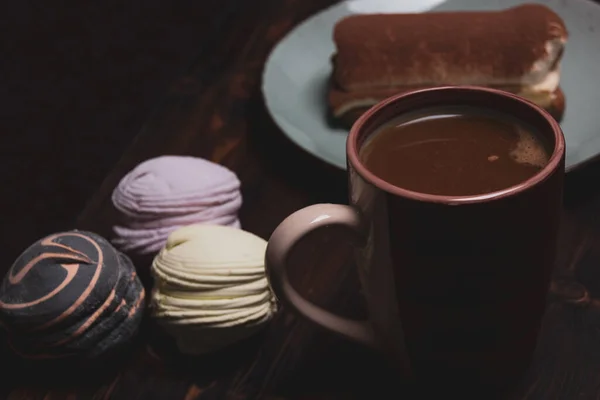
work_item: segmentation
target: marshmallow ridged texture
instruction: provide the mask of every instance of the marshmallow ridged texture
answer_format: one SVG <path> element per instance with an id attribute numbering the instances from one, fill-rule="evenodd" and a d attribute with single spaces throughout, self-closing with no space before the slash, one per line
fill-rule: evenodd
<path id="1" fill-rule="evenodd" d="M 114 234 L 113 243 L 122 251 L 143 254 L 157 253 L 165 244 L 168 235 L 179 227 L 199 223 L 223 225 L 239 228 L 238 212 L 242 203 L 242 197 L 240 191 L 240 182 L 235 173 L 220 165 L 200 158 L 181 156 L 163 156 L 142 162 L 123 178 L 113 192 L 112 199 L 114 206 L 122 215 L 121 223 L 113 227 Z"/>
<path id="2" fill-rule="evenodd" d="M 276 302 L 265 275 L 264 258 L 267 244 L 265 240 L 243 230 L 224 226 L 198 224 L 178 229 L 170 235 L 166 245 L 155 258 L 152 267 L 155 286 L 152 295 L 152 315 L 175 340 L 180 351 L 187 354 L 203 354 L 219 350 L 257 332 L 271 317 L 276 309 Z"/>

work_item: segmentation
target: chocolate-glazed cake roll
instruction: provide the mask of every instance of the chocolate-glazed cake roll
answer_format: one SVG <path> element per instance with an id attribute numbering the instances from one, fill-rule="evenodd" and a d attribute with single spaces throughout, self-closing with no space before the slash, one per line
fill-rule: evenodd
<path id="1" fill-rule="evenodd" d="M 70 357 L 95 358 L 105 354 L 132 338 L 140 324 L 144 306 L 144 290 L 129 259 L 101 237 L 93 233 L 80 231 L 69 231 L 48 236 L 35 243 L 22 253 L 14 263 L 0 285 L 0 323 L 6 330 L 10 347 L 21 357 L 40 359 Z"/>
<path id="2" fill-rule="evenodd" d="M 569 33 L 562 18 L 550 8 L 542 4 L 528 3 L 502 10 L 456 11 L 443 11 L 424 13 L 386 14 L 357 14 L 346 17 L 337 22 L 333 34 L 336 51 L 332 58 L 332 71 L 328 96 L 330 110 L 335 120 L 350 127 L 365 111 L 381 101 L 395 95 L 415 90 L 448 85 L 471 85 L 488 87 L 510 92 L 527 99 L 545 109 L 560 121 L 566 108 L 565 96 L 560 87 L 561 63 Z"/>

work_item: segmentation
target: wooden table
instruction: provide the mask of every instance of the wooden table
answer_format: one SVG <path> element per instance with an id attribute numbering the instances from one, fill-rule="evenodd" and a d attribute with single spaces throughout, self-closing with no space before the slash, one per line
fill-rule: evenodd
<path id="1" fill-rule="evenodd" d="M 195 155 L 218 162 L 235 171 L 242 181 L 244 202 L 240 218 L 245 229 L 267 239 L 278 223 L 295 210 L 317 202 L 346 202 L 346 183 L 344 173 L 320 163 L 288 142 L 273 124 L 265 110 L 260 91 L 260 78 L 265 58 L 274 44 L 299 21 L 335 2 L 331 0 L 265 0 L 257 1 L 223 0 L 221 9 L 199 41 L 199 57 L 188 72 L 173 83 L 165 100 L 80 215 L 76 227 L 108 235 L 114 214 L 110 201 L 110 193 L 121 177 L 142 160 L 165 154 Z M 25 376 L 17 369 L 5 373 L 0 391 L 0 399 L 263 399 L 384 399 L 397 381 L 382 365 L 377 355 L 325 332 L 283 309 L 264 333 L 215 357 L 191 359 L 177 355 L 171 348 L 172 344 L 145 324 L 136 345 L 117 369 L 100 376 L 69 376 L 66 382 L 46 382 L 40 377 Z M 568 175 L 558 267 L 534 363 L 523 383 L 509 398 L 514 399 L 592 399 L 600 396 L 600 297 L 600 248 L 600 163 L 590 163 Z M 301 250 L 305 256 L 292 268 L 292 278 L 297 289 L 311 300 L 346 316 L 364 317 L 364 307 L 354 269 L 348 255 L 348 243 L 332 232 L 325 232 Z M 149 260 L 136 260 L 141 276 Z M 3 355 L 3 365 L 11 365 L 9 355 Z"/>

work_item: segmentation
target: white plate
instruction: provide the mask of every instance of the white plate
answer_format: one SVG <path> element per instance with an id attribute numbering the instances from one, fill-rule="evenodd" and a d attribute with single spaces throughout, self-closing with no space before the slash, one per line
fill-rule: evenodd
<path id="1" fill-rule="evenodd" d="M 296 27 L 274 48 L 267 61 L 263 75 L 263 91 L 267 107 L 275 122 L 290 139 L 308 152 L 325 161 L 342 169 L 346 168 L 345 152 L 346 130 L 330 127 L 326 119 L 327 108 L 326 95 L 328 78 L 331 72 L 330 58 L 336 49 L 332 40 L 332 31 L 335 24 L 340 18 L 357 13 L 392 12 L 425 12 L 431 10 L 498 10 L 525 3 L 518 0 L 348 0 L 335 5 L 311 17 Z M 569 32 L 569 39 L 561 66 L 561 85 L 566 97 L 566 111 L 561 124 L 566 138 L 567 148 L 567 169 L 571 169 L 600 153 L 600 6 L 590 0 L 548 0 L 536 2 L 548 5 L 563 18 Z"/>

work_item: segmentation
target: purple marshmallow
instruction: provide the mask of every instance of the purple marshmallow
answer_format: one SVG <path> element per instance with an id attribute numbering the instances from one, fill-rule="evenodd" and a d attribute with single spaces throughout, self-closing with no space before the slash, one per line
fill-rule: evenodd
<path id="1" fill-rule="evenodd" d="M 183 226 L 200 223 L 231 226 L 239 228 L 238 212 L 242 203 L 242 197 L 240 191 L 240 182 L 235 173 L 223 166 L 200 158 L 185 156 L 163 156 L 142 162 L 124 177 L 112 193 L 112 203 L 121 215 L 121 220 L 113 229 L 114 235 L 112 243 L 122 251 L 130 253 L 145 254 L 158 252 L 166 242 L 168 235 L 174 230 Z"/>

